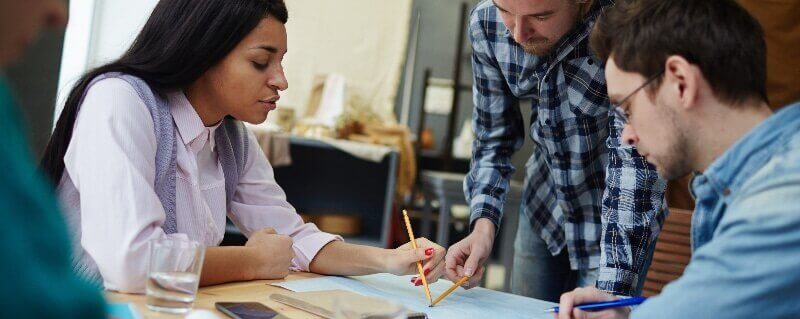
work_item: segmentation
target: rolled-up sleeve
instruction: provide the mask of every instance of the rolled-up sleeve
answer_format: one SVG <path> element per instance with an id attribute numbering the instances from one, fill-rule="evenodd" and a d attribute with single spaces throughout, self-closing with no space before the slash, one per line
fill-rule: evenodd
<path id="1" fill-rule="evenodd" d="M 229 216 L 236 226 L 248 237 L 255 231 L 264 228 L 274 228 L 277 233 L 292 237 L 295 256 L 292 261 L 293 270 L 308 271 L 311 263 L 318 252 L 331 241 L 343 239 L 339 236 L 320 231 L 314 224 L 304 223 L 292 205 L 288 203 L 285 193 L 275 181 L 273 169 L 261 151 L 254 135 L 249 131 L 248 159 L 238 185 L 231 204 L 231 211 Z"/>
<path id="2" fill-rule="evenodd" d="M 473 77 L 473 100 L 474 104 L 472 125 L 475 136 L 470 170 L 464 181 L 464 193 L 471 210 L 471 223 L 480 218 L 489 218 L 498 228 L 502 217 L 503 203 L 509 188 L 510 178 L 515 169 L 511 161 L 512 154 L 520 149 L 524 141 L 524 126 L 517 99 L 510 91 L 502 75 L 497 61 L 492 58 L 493 54 L 487 39 L 480 14 L 486 14 L 486 10 L 476 10 L 470 16 L 470 39 L 473 50 L 472 61 Z"/>
<path id="3" fill-rule="evenodd" d="M 609 159 L 606 176 L 606 187 L 603 198 L 600 268 L 597 284 L 597 288 L 619 295 L 630 295 L 634 294 L 644 269 L 645 262 L 649 255 L 652 244 L 656 239 L 667 212 L 664 208 L 664 194 L 667 183 L 657 173 L 654 167 L 631 146 L 623 144 L 621 140 L 622 122 L 611 112 L 609 124 L 609 137 L 607 143 L 609 151 Z"/>

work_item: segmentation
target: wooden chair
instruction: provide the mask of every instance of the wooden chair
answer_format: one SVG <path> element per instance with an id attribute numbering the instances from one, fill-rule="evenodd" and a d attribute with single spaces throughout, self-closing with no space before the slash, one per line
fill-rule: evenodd
<path id="1" fill-rule="evenodd" d="M 665 222 L 656 244 L 653 260 L 647 275 L 642 294 L 647 297 L 659 294 L 665 285 L 681 276 L 691 257 L 691 247 L 690 238 L 691 220 L 692 212 L 688 210 L 682 209 L 671 208 L 670 213 Z"/>

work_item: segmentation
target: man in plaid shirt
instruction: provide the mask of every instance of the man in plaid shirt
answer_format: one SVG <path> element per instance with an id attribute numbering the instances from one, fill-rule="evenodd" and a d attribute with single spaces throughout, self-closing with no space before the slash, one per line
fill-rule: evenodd
<path id="1" fill-rule="evenodd" d="M 519 99 L 531 99 L 533 110 L 530 122 L 530 135 L 535 144 L 533 153 L 526 166 L 527 174 L 516 241 L 511 292 L 545 300 L 558 301 L 560 294 L 577 286 L 597 285 L 600 289 L 619 295 L 635 295 L 639 293 L 651 258 L 656 237 L 666 213 L 663 196 L 666 184 L 649 164 L 631 147 L 620 143 L 621 122 L 610 110 L 604 75 L 604 62 L 594 56 L 588 45 L 588 36 L 600 11 L 613 4 L 613 0 L 484 0 L 471 12 L 469 31 L 473 50 L 474 98 L 473 127 L 476 137 L 470 171 L 465 180 L 464 189 L 471 211 L 472 233 L 449 249 L 446 259 L 448 277 L 455 281 L 465 274 L 472 277 L 464 286 L 469 289 L 479 283 L 484 271 L 483 264 L 490 254 L 514 167 L 510 158 L 524 143 L 524 123 L 519 108 Z"/>

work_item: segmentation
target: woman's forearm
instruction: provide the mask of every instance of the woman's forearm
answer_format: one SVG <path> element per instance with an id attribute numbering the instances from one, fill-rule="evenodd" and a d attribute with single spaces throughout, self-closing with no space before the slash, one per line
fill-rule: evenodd
<path id="1" fill-rule="evenodd" d="M 351 244 L 339 241 L 332 241 L 322 248 L 317 254 L 310 264 L 310 271 L 318 274 L 333 275 L 354 276 L 372 274 L 387 271 L 386 262 L 394 252 L 391 250 L 368 246 Z"/>
<path id="2" fill-rule="evenodd" d="M 385 262 L 393 252 L 390 250 L 367 246 L 350 244 L 339 241 L 332 241 L 321 249 L 317 254 L 310 265 L 310 271 L 318 274 L 352 276 L 372 274 L 386 271 Z M 251 247 L 207 247 L 200 282 L 200 286 L 205 286 L 237 281 L 254 280 L 253 269 L 257 265 L 252 265 L 256 260 L 250 251 Z"/>
<path id="3" fill-rule="evenodd" d="M 252 255 L 250 252 L 251 248 L 235 246 L 227 246 L 225 247 L 210 247 L 206 248 L 205 255 L 200 281 L 200 286 L 205 286 L 237 281 L 244 281 L 253 279 L 253 273 L 251 265 L 253 261 Z"/>

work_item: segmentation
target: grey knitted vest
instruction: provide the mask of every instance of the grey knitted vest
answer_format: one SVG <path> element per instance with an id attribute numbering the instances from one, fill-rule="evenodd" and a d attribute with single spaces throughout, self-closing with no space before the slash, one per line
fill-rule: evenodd
<path id="1" fill-rule="evenodd" d="M 97 82 L 109 78 L 117 78 L 126 81 L 133 87 L 149 110 L 153 120 L 157 145 L 155 157 L 155 172 L 154 189 L 164 209 L 166 217 L 162 227 L 166 234 L 177 233 L 176 206 L 176 161 L 177 147 L 176 128 L 167 98 L 155 91 L 143 80 L 134 76 L 118 73 L 107 73 L 94 78 L 87 87 L 86 92 Z M 224 173 L 227 206 L 229 210 L 238 181 L 247 160 L 248 148 L 248 137 L 246 129 L 242 123 L 237 120 L 227 117 L 215 132 L 216 151 Z M 73 234 L 73 265 L 76 272 L 86 279 L 102 287 L 102 277 L 94 261 L 80 246 L 80 209 L 79 194 L 72 183 L 61 182 L 58 192 L 64 206 L 67 219 Z"/>

